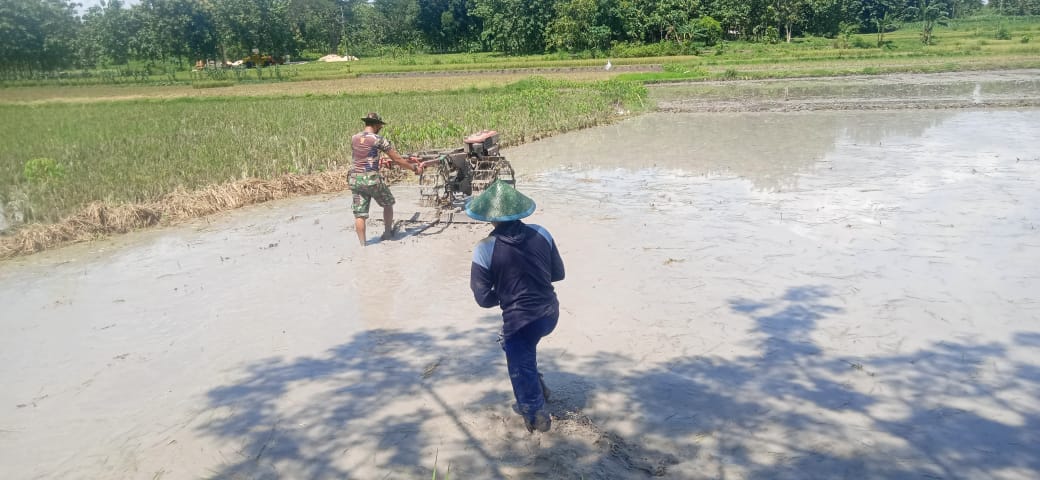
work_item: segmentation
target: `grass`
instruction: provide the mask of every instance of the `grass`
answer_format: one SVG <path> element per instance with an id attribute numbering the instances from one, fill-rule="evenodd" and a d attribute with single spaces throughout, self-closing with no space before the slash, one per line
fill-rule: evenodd
<path id="1" fill-rule="evenodd" d="M 706 52 L 705 56 L 666 64 L 664 72 L 621 74 L 618 79 L 648 83 L 684 80 L 708 80 L 785 78 L 910 72 L 925 73 L 948 71 L 1040 67 L 1040 44 L 1021 41 L 1040 27 L 1040 17 L 973 17 L 953 22 L 947 27 L 937 27 L 934 45 L 924 45 L 920 42 L 919 25 L 908 24 L 898 31 L 885 34 L 885 47 L 835 49 L 836 40 L 816 37 L 795 39 L 791 44 L 771 44 L 740 42 L 727 42 L 723 55 L 716 56 Z M 869 46 L 876 45 L 876 36 L 871 34 L 855 35 L 852 43 Z M 997 40 L 996 36 L 1001 27 L 1009 32 L 1010 40 Z"/>
<path id="2" fill-rule="evenodd" d="M 616 115 L 617 102 L 637 111 L 645 106 L 646 90 L 639 85 L 617 82 L 586 84 L 533 78 L 506 86 L 459 91 L 313 96 L 222 97 L 119 101 L 73 104 L 0 104 L 0 200 L 20 211 L 28 222 L 53 222 L 94 201 L 121 202 L 150 202 L 180 187 L 190 190 L 245 178 L 272 178 L 287 173 L 321 172 L 348 164 L 350 135 L 361 129 L 360 117 L 367 111 L 379 111 L 390 123 L 384 132 L 402 152 L 457 145 L 464 135 L 487 127 L 501 131 L 505 144 L 516 144 L 552 134 L 604 123 Z M 29 179 L 25 174 L 26 161 L 48 158 L 62 176 Z"/>
<path id="3" fill-rule="evenodd" d="M 197 89 L 217 88 L 230 87 L 235 85 L 235 82 L 228 80 L 205 80 L 201 81 L 197 81 L 192 83 L 192 88 Z"/>
<path id="4" fill-rule="evenodd" d="M 54 85 L 11 88 L 0 88 L 0 103 L 44 103 L 48 102 L 81 103 L 117 100 L 166 99 L 185 97 L 228 96 L 289 96 L 394 93 L 403 92 L 470 90 L 504 86 L 531 77 L 525 73 L 485 73 L 477 75 L 469 74 L 414 78 L 390 78 L 360 77 L 300 82 L 248 83 L 219 88 L 198 89 L 188 85 L 100 85 L 80 86 L 72 88 Z M 541 76 L 551 79 L 578 82 L 590 82 L 603 81 L 614 77 L 616 73 L 599 70 L 594 72 L 573 72 L 547 73 Z"/>

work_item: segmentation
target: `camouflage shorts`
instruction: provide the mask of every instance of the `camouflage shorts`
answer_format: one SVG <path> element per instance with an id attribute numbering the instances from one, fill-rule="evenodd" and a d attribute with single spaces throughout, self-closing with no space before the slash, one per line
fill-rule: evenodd
<path id="1" fill-rule="evenodd" d="M 367 174 L 352 174 L 349 178 L 349 183 L 353 196 L 352 210 L 356 218 L 368 218 L 369 212 L 371 201 L 373 197 L 380 206 L 385 208 L 394 204 L 395 200 L 391 192 L 378 173 L 371 173 Z"/>

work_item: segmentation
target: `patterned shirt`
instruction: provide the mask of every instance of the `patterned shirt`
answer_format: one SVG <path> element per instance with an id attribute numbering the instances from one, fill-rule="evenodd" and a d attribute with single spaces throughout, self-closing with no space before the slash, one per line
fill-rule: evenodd
<path id="1" fill-rule="evenodd" d="M 393 148 L 390 142 L 383 137 L 371 132 L 363 131 L 353 136 L 351 140 L 353 164 L 352 173 L 363 173 L 378 172 L 379 168 L 379 154 L 387 152 Z"/>

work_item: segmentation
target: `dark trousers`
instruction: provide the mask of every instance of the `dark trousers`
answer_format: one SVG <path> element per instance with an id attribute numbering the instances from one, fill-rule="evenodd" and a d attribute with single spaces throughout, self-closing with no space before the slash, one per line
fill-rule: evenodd
<path id="1" fill-rule="evenodd" d="M 535 413 L 544 407 L 544 398 L 538 370 L 536 348 L 541 338 L 551 333 L 557 325 L 559 314 L 543 318 L 528 324 L 513 334 L 503 339 L 502 346 L 506 356 L 508 371 L 511 381 L 519 412 L 529 421 L 533 421 Z"/>

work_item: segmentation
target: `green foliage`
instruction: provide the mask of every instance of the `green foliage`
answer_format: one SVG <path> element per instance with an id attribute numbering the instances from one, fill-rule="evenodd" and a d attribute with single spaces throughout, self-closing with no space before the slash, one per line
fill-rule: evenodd
<path id="1" fill-rule="evenodd" d="M 978 0 L 695 0 L 139 0 L 128 6 L 125 0 L 108 0 L 81 13 L 70 0 L 0 0 L 0 81 L 36 82 L 60 79 L 65 85 L 87 76 L 74 69 L 129 70 L 169 65 L 182 70 L 200 60 L 235 60 L 251 53 L 299 58 L 300 51 L 312 59 L 334 52 L 367 58 L 389 56 L 400 65 L 423 65 L 418 55 L 433 52 L 495 52 L 515 55 L 560 52 L 581 58 L 595 58 L 610 50 L 611 57 L 696 54 L 694 43 L 710 46 L 725 40 L 776 43 L 782 34 L 789 43 L 798 42 L 797 36 L 835 38 L 840 49 L 861 45 L 844 31 L 854 24 L 859 32 L 877 34 L 877 47 L 892 48 L 884 36 L 899 29 L 901 22 L 913 22 L 923 44 L 932 45 L 934 28 L 954 20 L 980 35 L 992 36 L 996 22 L 1006 23 L 1007 38 L 1018 37 L 1022 24 L 1036 23 L 1040 0 L 993 1 L 984 5 Z M 168 83 L 171 75 L 161 74 L 149 81 Z"/>
<path id="2" fill-rule="evenodd" d="M 697 55 L 701 53 L 693 43 L 679 43 L 670 41 L 648 44 L 644 44 L 636 42 L 615 42 L 610 49 L 610 56 L 614 58 L 660 57 L 682 55 Z"/>
<path id="3" fill-rule="evenodd" d="M 723 31 L 720 22 L 709 16 L 699 18 L 696 24 L 697 28 L 697 39 L 703 41 L 706 46 L 712 46 L 717 44 L 722 38 Z"/>
<path id="4" fill-rule="evenodd" d="M 50 158 L 34 158 L 25 162 L 22 171 L 24 178 L 31 183 L 41 183 L 60 179 L 65 177 L 66 172 L 65 167 Z"/>
<path id="5" fill-rule="evenodd" d="M 835 43 L 836 48 L 847 49 L 853 46 L 853 39 L 855 34 L 858 33 L 859 27 L 857 24 L 847 23 L 843 22 L 840 27 L 840 33 Z"/>
<path id="6" fill-rule="evenodd" d="M 555 7 L 556 11 L 555 19 L 549 24 L 545 32 L 545 42 L 546 48 L 571 52 L 593 50 L 605 50 L 609 45 L 611 31 L 609 26 L 597 24 L 600 13 L 596 0 L 564 0 L 557 3 Z"/>
<path id="7" fill-rule="evenodd" d="M 71 67 L 75 62 L 76 38 L 80 29 L 75 10 L 76 4 L 63 0 L 2 0 L 0 4 L 0 70 L 11 72 L 25 72 L 31 74 L 37 71 L 51 71 Z"/>
<path id="8" fill-rule="evenodd" d="M 781 33 L 789 44 L 796 35 L 838 37 L 838 48 L 854 47 L 855 40 L 842 33 L 845 25 L 856 25 L 861 32 L 877 33 L 877 47 L 884 47 L 886 34 L 897 29 L 902 21 L 917 22 L 922 43 L 932 45 L 935 26 L 984 12 L 1037 22 L 1028 15 L 1040 15 L 1040 0 L 987 3 L 984 10 L 981 0 L 720 0 L 334 0 L 139 0 L 128 6 L 125 0 L 108 0 L 81 13 L 70 0 L 0 0 L 0 77 L 26 80 L 41 72 L 67 72 L 71 69 L 104 69 L 141 62 L 187 66 L 200 59 L 236 59 L 258 49 L 260 54 L 297 57 L 304 50 L 312 59 L 333 52 L 364 57 L 381 56 L 402 57 L 405 64 L 421 63 L 406 56 L 432 52 L 495 52 L 517 55 L 557 51 L 592 58 L 621 44 L 622 49 L 673 43 L 675 48 L 649 47 L 652 54 L 692 54 L 694 41 L 709 47 L 723 40 L 777 43 Z"/>
<path id="9" fill-rule="evenodd" d="M 1025 35 L 1020 39 L 1020 43 L 1025 44 L 1030 42 L 1031 38 L 1029 35 Z"/>
<path id="10" fill-rule="evenodd" d="M 922 44 L 929 45 L 933 44 L 933 33 L 935 25 L 947 25 L 950 19 L 949 14 L 941 0 L 920 0 L 919 6 L 911 7 L 907 7 L 907 14 L 921 22 L 921 32 L 920 36 Z"/>
<path id="11" fill-rule="evenodd" d="M 851 46 L 854 48 L 870 48 L 874 46 L 867 41 L 861 37 L 857 36 L 852 38 Z"/>
<path id="12" fill-rule="evenodd" d="M 625 81 L 616 79 L 612 79 L 598 84 L 597 88 L 601 93 L 604 99 L 611 104 L 618 106 L 625 105 L 632 107 L 636 105 L 644 106 L 643 100 L 647 97 L 648 92 L 645 86 L 638 82 Z"/>
<path id="13" fill-rule="evenodd" d="M 769 44 L 775 44 L 779 43 L 780 39 L 779 32 L 774 26 L 770 25 L 765 30 L 764 36 L 764 40 Z"/>
<path id="14" fill-rule="evenodd" d="M 493 50 L 508 54 L 519 54 L 541 52 L 545 50 L 545 32 L 555 13 L 553 0 L 474 0 L 474 7 L 470 14 L 482 19 L 484 28 L 480 38 Z"/>
<path id="15" fill-rule="evenodd" d="M 995 38 L 999 40 L 1011 40 L 1011 35 L 1009 31 L 1006 26 L 1002 25 L 996 30 Z"/>

